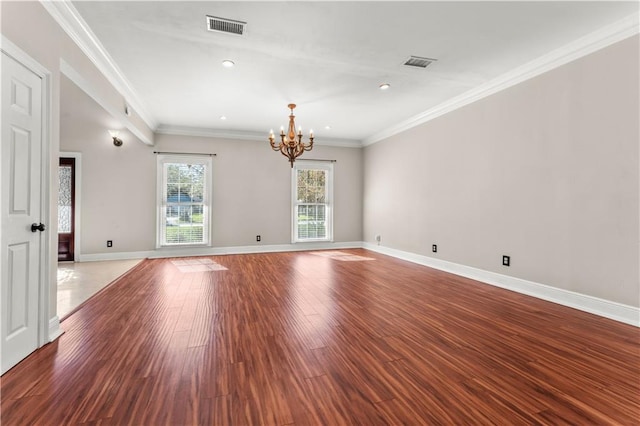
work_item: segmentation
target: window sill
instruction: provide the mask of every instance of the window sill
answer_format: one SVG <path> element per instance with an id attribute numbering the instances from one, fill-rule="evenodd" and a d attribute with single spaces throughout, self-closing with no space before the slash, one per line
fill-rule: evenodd
<path id="1" fill-rule="evenodd" d="M 208 247 L 212 247 L 212 245 L 208 243 L 197 243 L 193 244 L 189 243 L 184 243 L 186 244 L 179 244 L 161 245 L 156 247 L 157 250 L 169 249 L 182 248 L 197 248 Z"/>

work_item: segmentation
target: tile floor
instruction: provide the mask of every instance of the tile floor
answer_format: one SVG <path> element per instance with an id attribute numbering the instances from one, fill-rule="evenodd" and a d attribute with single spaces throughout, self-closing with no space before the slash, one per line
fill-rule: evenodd
<path id="1" fill-rule="evenodd" d="M 139 263 L 142 259 L 127 260 L 101 261 L 76 263 L 70 262 L 64 262 L 58 263 L 57 281 L 58 287 L 57 300 L 58 298 L 57 311 L 58 318 L 62 319 L 84 302 L 99 291 Z"/>

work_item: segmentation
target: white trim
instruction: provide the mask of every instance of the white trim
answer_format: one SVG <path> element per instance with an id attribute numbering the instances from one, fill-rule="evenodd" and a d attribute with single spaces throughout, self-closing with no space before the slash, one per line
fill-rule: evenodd
<path id="1" fill-rule="evenodd" d="M 38 308 L 39 312 L 38 319 L 38 343 L 39 347 L 49 342 L 49 319 L 50 291 L 52 280 L 51 260 L 52 248 L 55 242 L 57 247 L 57 238 L 53 238 L 53 233 L 57 228 L 57 223 L 51 227 L 50 207 L 51 157 L 52 125 L 53 121 L 52 78 L 51 72 L 8 39 L 4 35 L 0 35 L 0 49 L 26 67 L 32 72 L 41 78 L 42 95 L 41 162 L 42 166 L 41 183 L 41 207 L 40 222 L 47 224 L 48 231 L 41 237 L 40 264 L 40 278 Z"/>
<path id="2" fill-rule="evenodd" d="M 105 100 L 93 86 L 78 72 L 62 58 L 60 58 L 60 72 L 68 78 L 111 115 L 125 125 L 127 129 L 144 143 L 151 146 L 154 146 L 154 141 L 150 139 L 136 126 L 130 121 L 128 116 L 124 113 L 124 109 L 118 109 Z"/>
<path id="3" fill-rule="evenodd" d="M 176 247 L 178 248 L 167 247 L 156 250 L 133 252 L 107 253 L 102 253 L 87 255 L 83 255 L 80 260 L 82 262 L 112 260 L 121 260 L 151 258 L 163 258 L 197 256 L 224 255 L 233 254 L 256 254 L 261 253 L 286 252 L 332 249 L 341 249 L 362 248 L 362 242 L 323 242 L 268 245 L 235 246 L 229 247 Z"/>
<path id="4" fill-rule="evenodd" d="M 125 105 L 129 105 L 152 131 L 157 127 L 157 123 L 133 87 L 104 47 L 77 10 L 69 0 L 52 1 L 40 0 L 41 4 L 67 34 L 115 88 L 119 92 L 125 97 L 120 114 L 124 114 Z"/>
<path id="5" fill-rule="evenodd" d="M 37 75 L 42 78 L 47 75 L 51 74 L 48 69 L 32 58 L 19 47 L 12 42 L 4 35 L 0 33 L 0 49 L 28 68 Z"/>
<path id="6" fill-rule="evenodd" d="M 514 69 L 460 95 L 446 101 L 422 113 L 412 117 L 396 125 L 367 137 L 363 142 L 363 146 L 367 146 L 417 126 L 515 85 L 535 77 L 546 72 L 637 34 L 640 30 L 639 20 L 640 14 L 635 13 L 623 19 L 578 39 L 566 45 Z"/>
<path id="7" fill-rule="evenodd" d="M 500 274 L 434 258 L 363 242 L 363 248 L 383 254 L 464 277 L 509 290 L 580 310 L 635 326 L 640 328 L 640 308 L 622 304 L 530 281 Z"/>
<path id="8" fill-rule="evenodd" d="M 553 287 L 538 283 L 425 256 L 364 242 L 356 241 L 355 242 L 313 243 L 303 243 L 260 246 L 256 245 L 250 246 L 186 248 L 172 248 L 138 252 L 104 253 L 81 256 L 81 262 L 92 261 L 199 256 L 306 251 L 311 250 L 364 248 L 379 253 L 475 280 L 481 282 L 569 307 L 631 325 L 640 328 L 640 308 Z"/>
<path id="9" fill-rule="evenodd" d="M 514 69 L 484 84 L 387 129 L 369 136 L 362 141 L 350 140 L 336 140 L 327 138 L 318 140 L 317 145 L 349 147 L 360 147 L 367 146 L 414 127 L 531 78 L 553 69 L 634 35 L 639 32 L 639 14 L 635 13 L 627 17 L 580 38 L 535 60 Z M 125 98 L 125 104 L 129 104 L 152 130 L 165 134 L 216 137 L 251 140 L 265 140 L 264 136 L 253 132 L 240 132 L 228 130 L 201 129 L 184 127 L 160 126 L 148 111 L 145 104 L 96 36 L 69 0 L 53 1 L 41 0 L 41 4 L 107 79 Z M 141 138 L 145 143 L 154 144 Z M 125 114 L 119 111 L 118 117 Z"/>
<path id="10" fill-rule="evenodd" d="M 275 252 L 288 252 L 332 249 L 362 248 L 362 242 L 311 242 L 307 243 L 285 244 L 278 245 L 250 246 L 221 247 L 215 248 L 209 248 L 205 250 L 194 249 L 176 250 L 159 250 L 147 257 L 152 258 L 180 257 L 189 256 L 216 255 L 239 254 L 274 253 Z"/>
<path id="11" fill-rule="evenodd" d="M 204 184 L 202 205 L 203 209 L 203 237 L 204 241 L 200 243 L 194 243 L 193 245 L 204 247 L 210 247 L 212 239 L 211 232 L 212 228 L 213 174 L 213 161 L 211 155 L 191 155 L 169 154 L 158 154 L 156 164 L 156 184 L 157 188 L 156 199 L 156 249 L 167 247 L 186 247 L 182 244 L 170 244 L 166 243 L 166 208 L 168 203 L 165 200 L 167 185 L 167 175 L 165 165 L 168 163 L 175 163 L 198 164 L 205 166 Z"/>
<path id="12" fill-rule="evenodd" d="M 50 311 L 50 290 L 53 285 L 57 286 L 57 279 L 52 279 L 52 267 L 57 270 L 57 265 L 51 262 L 51 256 L 55 254 L 57 260 L 57 234 L 57 218 L 52 224 L 51 205 L 51 162 L 52 158 L 51 147 L 53 116 L 52 76 L 50 72 L 46 71 L 42 74 L 42 88 L 43 92 L 42 111 L 42 169 L 43 173 L 41 179 L 41 223 L 49 223 L 49 231 L 41 250 L 42 262 L 40 308 L 43 317 L 41 321 L 40 340 L 41 346 L 51 341 L 47 323 L 49 316 L 55 313 Z M 55 174 L 56 178 L 58 174 L 57 168 Z"/>
<path id="13" fill-rule="evenodd" d="M 291 242 L 296 244 L 300 243 L 323 242 L 333 242 L 333 222 L 334 200 L 333 186 L 334 176 L 334 163 L 315 160 L 308 160 L 303 162 L 296 162 L 291 170 Z M 324 204 L 327 209 L 325 216 L 326 238 L 308 239 L 298 239 L 297 208 L 299 204 L 306 204 L 304 203 L 298 203 L 297 196 L 297 174 L 298 170 L 326 170 L 325 193 L 326 202 Z"/>
<path id="14" fill-rule="evenodd" d="M 63 333 L 64 335 L 64 330 L 60 328 L 60 321 L 58 316 L 55 316 L 49 320 L 48 331 L 48 342 L 52 342 L 62 335 Z"/>
<path id="15" fill-rule="evenodd" d="M 79 258 L 78 262 L 108 261 L 111 260 L 126 260 L 139 259 L 150 258 L 155 253 L 154 249 L 149 251 L 127 252 L 101 253 L 91 254 L 82 254 Z"/>
<path id="16" fill-rule="evenodd" d="M 80 244 L 81 238 L 81 209 L 82 201 L 81 197 L 82 189 L 82 154 L 79 152 L 72 152 L 60 151 L 59 158 L 75 158 L 75 177 L 74 181 L 75 187 L 75 194 L 74 225 L 74 262 L 78 262 L 81 254 L 81 248 Z"/>
<path id="17" fill-rule="evenodd" d="M 188 136 L 243 140 L 247 140 L 263 142 L 268 142 L 268 134 L 259 132 L 218 129 L 205 128 L 182 126 L 176 126 L 160 124 L 155 131 L 156 134 L 161 134 L 181 136 Z M 360 140 L 346 139 L 338 139 L 321 137 L 314 140 L 314 145 L 325 146 L 331 146 L 349 148 L 362 148 L 362 144 Z"/>

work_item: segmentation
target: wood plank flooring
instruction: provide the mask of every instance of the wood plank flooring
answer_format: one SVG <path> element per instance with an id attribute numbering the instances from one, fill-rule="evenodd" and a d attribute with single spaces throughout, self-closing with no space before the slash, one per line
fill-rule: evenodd
<path id="1" fill-rule="evenodd" d="M 125 424 L 142 425 L 262 425 L 579 424 L 640 424 L 640 334 L 637 328 L 364 250 L 341 250 L 356 257 L 307 252 L 220 256 L 192 259 L 146 259 L 131 272 L 96 296 L 61 323 L 66 333 L 54 343 L 45 346 L 5 374 L 1 384 L 1 425 Z"/>

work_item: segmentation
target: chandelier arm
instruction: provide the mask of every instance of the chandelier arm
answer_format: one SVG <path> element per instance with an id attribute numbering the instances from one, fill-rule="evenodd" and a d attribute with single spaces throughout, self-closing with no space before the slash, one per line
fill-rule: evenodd
<path id="1" fill-rule="evenodd" d="M 285 134 L 285 129 L 281 127 L 280 133 L 281 141 L 276 147 L 275 142 L 275 136 L 272 130 L 270 133 L 269 140 L 272 150 L 279 151 L 284 156 L 288 158 L 292 168 L 296 159 L 306 151 L 310 151 L 313 147 L 313 132 L 310 133 L 309 138 L 309 143 L 304 143 L 301 129 L 300 128 L 296 134 L 295 123 L 295 116 L 292 112 L 296 106 L 295 104 L 289 104 L 288 107 L 291 112 L 289 116 L 289 120 L 287 132 Z"/>
<path id="2" fill-rule="evenodd" d="M 295 161 L 295 158 L 297 158 L 297 148 L 295 147 L 289 147 L 288 150 L 288 155 L 287 155 L 289 159 Z"/>
<path id="3" fill-rule="evenodd" d="M 290 147 L 289 150 L 289 156 L 288 156 L 290 164 L 292 169 L 295 161 L 295 160 L 298 156 L 296 147 Z"/>

